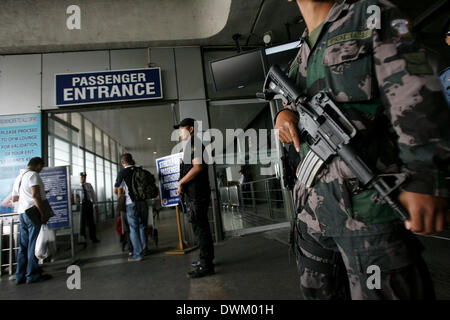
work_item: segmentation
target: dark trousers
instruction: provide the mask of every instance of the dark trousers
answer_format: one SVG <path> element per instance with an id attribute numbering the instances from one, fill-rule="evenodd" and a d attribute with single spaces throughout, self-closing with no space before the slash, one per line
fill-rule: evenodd
<path id="1" fill-rule="evenodd" d="M 306 300 L 397 300 L 435 300 L 435 294 L 430 274 L 421 255 L 423 247 L 413 234 L 405 229 L 402 223 L 395 221 L 370 226 L 372 234 L 367 231 L 360 231 L 360 236 L 327 237 L 317 234 L 310 233 L 306 224 L 301 221 L 297 220 L 297 227 L 294 231 L 297 263 L 300 279 L 300 287 Z M 369 286 L 376 279 L 372 267 L 379 268 L 379 288 Z"/>
<path id="2" fill-rule="evenodd" d="M 214 251 L 214 247 L 208 217 L 208 210 L 210 199 L 206 198 L 207 199 L 197 199 L 193 200 L 189 199 L 187 202 L 188 208 L 188 212 L 193 229 L 194 234 L 197 239 L 200 251 L 200 256 L 199 256 L 201 265 L 207 268 L 213 267 Z"/>
<path id="3" fill-rule="evenodd" d="M 88 201 L 83 201 L 81 211 L 80 235 L 86 237 L 86 223 L 88 227 L 90 239 L 93 241 L 97 239 L 96 236 L 96 229 L 94 219 L 94 210 L 92 202 Z"/>
<path id="4" fill-rule="evenodd" d="M 120 238 L 121 240 L 122 246 L 122 250 L 123 252 L 126 244 L 128 247 L 128 251 L 132 253 L 133 249 L 130 234 L 130 227 L 129 225 L 126 211 L 121 211 L 120 215 L 121 219 L 122 227 L 122 234 Z"/>

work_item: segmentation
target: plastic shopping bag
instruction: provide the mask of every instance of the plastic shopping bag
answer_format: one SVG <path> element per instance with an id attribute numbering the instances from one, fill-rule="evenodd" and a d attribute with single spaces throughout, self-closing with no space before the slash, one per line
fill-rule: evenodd
<path id="1" fill-rule="evenodd" d="M 42 224 L 41 227 L 38 237 L 36 241 L 35 250 L 35 254 L 36 258 L 40 259 L 44 259 L 48 257 L 50 253 L 49 246 L 49 240 L 52 235 L 50 235 L 51 232 L 45 224 Z"/>
<path id="2" fill-rule="evenodd" d="M 153 206 L 149 206 L 148 209 L 148 220 L 147 225 L 148 227 L 152 227 L 154 226 L 153 213 Z"/>
<path id="3" fill-rule="evenodd" d="M 47 241 L 48 247 L 48 255 L 51 256 L 55 255 L 57 251 L 56 240 L 56 236 L 55 231 L 51 229 L 46 226 L 47 228 L 48 237 Z"/>

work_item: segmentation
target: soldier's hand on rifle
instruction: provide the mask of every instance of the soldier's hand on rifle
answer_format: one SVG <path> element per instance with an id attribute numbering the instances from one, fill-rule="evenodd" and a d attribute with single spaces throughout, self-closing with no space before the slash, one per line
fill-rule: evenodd
<path id="1" fill-rule="evenodd" d="M 447 201 L 441 198 L 435 197 L 430 195 L 404 191 L 399 196 L 399 200 L 404 207 L 410 214 L 410 219 L 405 222 L 405 227 L 411 231 L 423 235 L 433 235 L 443 231 L 447 213 Z"/>
<path id="2" fill-rule="evenodd" d="M 275 127 L 276 133 L 279 139 L 283 143 L 294 143 L 294 146 L 298 153 L 300 150 L 300 139 L 299 139 L 297 127 L 299 119 L 297 115 L 289 109 L 285 109 L 285 110 L 279 113 L 276 119 Z"/>

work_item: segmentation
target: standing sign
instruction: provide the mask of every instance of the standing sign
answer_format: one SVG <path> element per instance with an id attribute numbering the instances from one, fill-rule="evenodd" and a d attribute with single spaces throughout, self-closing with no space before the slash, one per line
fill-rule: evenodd
<path id="1" fill-rule="evenodd" d="M 161 69 L 157 67 L 143 69 L 125 70 L 90 72 L 71 74 L 57 74 L 55 79 L 56 97 L 56 105 L 58 106 L 116 102 L 117 101 L 129 101 L 151 99 L 163 99 L 161 80 Z"/>
<path id="2" fill-rule="evenodd" d="M 161 193 L 161 206 L 166 207 L 176 206 L 179 201 L 179 197 L 177 194 L 178 182 L 180 174 L 180 162 L 183 156 L 183 153 L 179 153 L 156 159 L 156 166 L 159 178 L 160 187 Z"/>
<path id="3" fill-rule="evenodd" d="M 69 170 L 69 166 L 60 166 L 56 167 L 44 168 L 40 174 L 44 184 L 47 198 L 55 214 L 47 223 L 50 229 L 58 229 L 71 227 L 71 212 Z"/>
<path id="4" fill-rule="evenodd" d="M 0 116 L 0 214 L 12 213 L 14 210 L 11 195 L 12 190 L 15 179 L 19 174 L 21 169 L 25 169 L 29 160 L 34 157 L 41 156 L 41 114 L 23 114 L 25 115 Z"/>

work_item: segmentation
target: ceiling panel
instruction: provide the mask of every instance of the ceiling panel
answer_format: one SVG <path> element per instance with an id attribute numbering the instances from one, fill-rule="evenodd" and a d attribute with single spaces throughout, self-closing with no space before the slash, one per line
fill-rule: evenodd
<path id="1" fill-rule="evenodd" d="M 170 105 L 161 105 L 135 108 L 117 109 L 97 111 L 82 112 L 82 114 L 120 143 L 134 156 L 138 164 L 148 167 L 155 167 L 155 159 L 170 154 L 172 149 L 177 143 L 170 140 L 173 129 L 173 118 Z M 146 140 L 149 136 L 153 139 L 150 141 Z M 157 155 L 152 154 L 156 151 Z"/>

